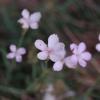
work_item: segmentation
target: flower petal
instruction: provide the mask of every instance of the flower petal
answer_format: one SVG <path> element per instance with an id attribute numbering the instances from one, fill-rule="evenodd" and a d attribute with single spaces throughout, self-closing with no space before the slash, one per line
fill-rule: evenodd
<path id="1" fill-rule="evenodd" d="M 73 42 L 70 46 L 70 49 L 73 50 L 77 48 L 77 45 L 74 43 Z"/>
<path id="2" fill-rule="evenodd" d="M 49 56 L 49 59 L 54 62 L 58 62 L 56 61 L 62 60 L 57 56 L 59 55 L 51 53 Z"/>
<path id="3" fill-rule="evenodd" d="M 59 56 L 61 57 L 59 58 L 64 58 L 65 54 L 66 54 L 65 49 L 65 44 L 60 42 L 58 43 L 57 43 L 55 47 L 53 49 L 53 54 L 55 54 Z"/>
<path id="4" fill-rule="evenodd" d="M 26 9 L 24 9 L 21 14 L 22 14 L 23 17 L 27 19 L 28 19 L 30 14 L 28 10 Z"/>
<path id="5" fill-rule="evenodd" d="M 22 28 L 24 29 L 28 29 L 29 27 L 29 23 L 27 22 L 28 21 L 23 18 L 22 18 L 18 20 L 18 23 L 22 24 Z"/>
<path id="6" fill-rule="evenodd" d="M 58 42 L 54 48 L 55 51 L 61 51 L 65 49 L 65 44 L 61 42 L 59 42 L 59 44 Z"/>
<path id="7" fill-rule="evenodd" d="M 80 66 L 85 67 L 87 66 L 87 62 L 85 60 L 81 59 L 79 59 L 79 62 Z"/>
<path id="8" fill-rule="evenodd" d="M 35 47 L 38 49 L 43 51 L 47 49 L 47 45 L 43 42 L 45 41 L 40 40 L 36 40 L 35 43 Z"/>
<path id="9" fill-rule="evenodd" d="M 26 49 L 24 48 L 19 48 L 17 51 L 18 54 L 20 55 L 24 55 L 26 53 Z"/>
<path id="10" fill-rule="evenodd" d="M 96 49 L 99 53 L 100 51 L 100 44 L 99 42 L 96 46 Z"/>
<path id="11" fill-rule="evenodd" d="M 53 69 L 55 71 L 61 71 L 63 68 L 63 62 L 59 61 L 55 63 L 54 62 Z"/>
<path id="12" fill-rule="evenodd" d="M 83 42 L 81 42 L 78 47 L 78 52 L 79 54 L 86 50 L 86 44 Z"/>
<path id="13" fill-rule="evenodd" d="M 46 51 L 42 52 L 41 52 L 37 54 L 38 59 L 42 60 L 46 60 L 48 57 L 48 52 L 44 52 Z"/>
<path id="14" fill-rule="evenodd" d="M 65 65 L 69 68 L 76 68 L 78 66 L 76 64 L 71 61 L 71 57 L 69 56 L 70 57 L 66 57 L 64 61 Z"/>
<path id="15" fill-rule="evenodd" d="M 8 53 L 6 57 L 9 59 L 13 59 L 15 57 L 15 53 Z"/>
<path id="16" fill-rule="evenodd" d="M 100 33 L 98 39 L 100 42 Z"/>
<path id="17" fill-rule="evenodd" d="M 31 21 L 30 26 L 30 28 L 34 29 L 38 29 L 39 26 L 38 23 L 34 22 L 33 24 Z"/>
<path id="18" fill-rule="evenodd" d="M 70 56 L 70 58 L 71 62 L 75 65 L 77 65 L 78 61 L 78 57 L 75 55 L 74 55 Z"/>
<path id="19" fill-rule="evenodd" d="M 81 59 L 83 59 L 87 61 L 91 60 L 92 56 L 89 52 L 85 52 L 81 54 Z"/>
<path id="20" fill-rule="evenodd" d="M 54 48 L 52 48 L 52 50 L 49 55 L 51 61 L 55 62 L 60 60 L 64 59 L 64 58 L 66 54 L 65 49 L 65 45 L 63 43 L 59 42 L 59 44 L 58 42 Z"/>
<path id="21" fill-rule="evenodd" d="M 75 54 L 77 53 L 78 46 L 74 43 L 73 42 L 70 46 L 71 51 Z"/>
<path id="22" fill-rule="evenodd" d="M 12 44 L 11 46 L 10 44 L 10 48 L 11 52 L 16 52 L 16 45 Z"/>
<path id="23" fill-rule="evenodd" d="M 50 48 L 54 48 L 59 41 L 59 39 L 57 35 L 55 34 L 53 34 L 49 36 L 48 41 L 48 47 Z"/>
<path id="24" fill-rule="evenodd" d="M 22 62 L 22 56 L 20 55 L 16 55 L 16 62 Z"/>
<path id="25" fill-rule="evenodd" d="M 30 20 L 32 23 L 37 22 L 39 22 L 41 18 L 41 13 L 40 12 L 36 12 L 32 14 L 31 13 Z"/>

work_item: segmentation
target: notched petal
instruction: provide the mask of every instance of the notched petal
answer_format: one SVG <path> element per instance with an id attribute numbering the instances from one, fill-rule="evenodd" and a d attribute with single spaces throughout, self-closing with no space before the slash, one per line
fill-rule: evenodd
<path id="1" fill-rule="evenodd" d="M 86 49 L 86 44 L 83 42 L 81 42 L 78 47 L 78 53 L 81 53 L 85 51 Z"/>
<path id="2" fill-rule="evenodd" d="M 59 39 L 57 35 L 55 34 L 53 34 L 49 36 L 48 41 L 48 47 L 50 48 L 54 48 L 59 41 Z"/>
<path id="3" fill-rule="evenodd" d="M 44 42 L 44 41 L 37 39 L 39 40 L 34 41 L 36 42 L 34 43 L 36 48 L 43 51 L 47 49 L 47 46 Z"/>

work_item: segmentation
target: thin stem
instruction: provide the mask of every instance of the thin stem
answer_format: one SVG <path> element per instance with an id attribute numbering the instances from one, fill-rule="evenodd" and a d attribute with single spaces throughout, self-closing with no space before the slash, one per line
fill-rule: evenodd
<path id="1" fill-rule="evenodd" d="M 26 91 L 30 91 L 31 90 L 35 91 L 37 89 L 38 85 L 40 82 L 40 80 L 43 80 L 48 78 L 44 78 L 48 76 L 49 72 L 47 68 L 47 60 L 46 62 L 41 64 L 42 70 L 42 72 L 39 78 L 35 78 L 35 80 L 29 84 L 27 88 L 26 87 Z M 33 71 L 35 69 L 34 67 Z M 36 73 L 35 72 L 35 74 L 36 74 Z"/>
<path id="2" fill-rule="evenodd" d="M 8 85 L 11 77 L 11 75 L 12 67 L 10 63 L 7 61 L 6 56 L 6 52 L 2 49 L 0 49 L 0 50 L 2 53 L 3 60 L 7 71 L 6 75 L 7 79 L 6 78 L 7 83 Z"/>
<path id="3" fill-rule="evenodd" d="M 26 92 L 23 90 L 19 90 L 15 88 L 8 87 L 6 86 L 0 85 L 0 91 L 4 93 L 8 93 L 13 95 L 17 97 L 19 97 Z"/>
<path id="4" fill-rule="evenodd" d="M 37 73 L 36 64 L 32 64 L 32 76 L 33 80 L 35 80 Z"/>
<path id="5" fill-rule="evenodd" d="M 21 38 L 20 37 L 18 46 L 19 48 L 22 44 L 24 39 L 24 37 L 27 31 L 27 29 L 26 29 L 22 31 Z"/>
<path id="6" fill-rule="evenodd" d="M 13 59 L 11 65 L 13 66 L 10 66 L 7 70 L 7 83 L 9 84 L 12 77 L 12 72 L 13 70 L 16 66 L 16 61 L 14 60 Z"/>

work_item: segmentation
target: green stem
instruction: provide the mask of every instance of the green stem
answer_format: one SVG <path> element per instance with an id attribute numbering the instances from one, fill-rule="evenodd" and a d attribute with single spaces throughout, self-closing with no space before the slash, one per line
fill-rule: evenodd
<path id="1" fill-rule="evenodd" d="M 37 89 L 37 87 L 41 80 L 43 81 L 45 79 L 45 80 L 47 79 L 46 77 L 48 76 L 49 73 L 49 70 L 47 69 L 47 61 L 44 63 L 41 64 L 42 72 L 39 78 L 36 78 L 34 76 L 35 80 L 29 84 L 28 87 L 26 88 L 26 91 L 31 91 L 32 89 L 34 91 Z M 36 69 L 34 68 L 33 70 Z M 34 67 L 34 66 L 33 67 Z M 36 74 L 36 73 L 35 74 Z"/>
<path id="2" fill-rule="evenodd" d="M 27 29 L 26 29 L 22 31 L 21 38 L 20 37 L 18 46 L 19 48 L 22 44 L 24 39 L 24 37 L 27 31 Z"/>
<path id="3" fill-rule="evenodd" d="M 13 70 L 16 66 L 16 61 L 14 59 L 11 64 L 13 66 L 10 66 L 7 70 L 7 83 L 9 84 L 10 81 L 12 77 L 12 72 Z"/>
<path id="4" fill-rule="evenodd" d="M 32 79 L 35 80 L 37 74 L 36 65 L 37 64 L 32 64 Z"/>
<path id="5" fill-rule="evenodd" d="M 7 83 L 8 85 L 11 78 L 11 74 L 12 68 L 11 64 L 7 61 L 6 57 L 6 53 L 5 50 L 1 49 L 0 50 L 2 53 L 2 57 L 7 71 L 6 75 L 7 79 L 7 81 L 6 79 Z"/>
<path id="6" fill-rule="evenodd" d="M 24 90 L 20 90 L 15 88 L 8 87 L 6 86 L 0 85 L 0 91 L 3 93 L 8 93 L 17 97 L 19 97 L 23 94 L 26 92 Z"/>

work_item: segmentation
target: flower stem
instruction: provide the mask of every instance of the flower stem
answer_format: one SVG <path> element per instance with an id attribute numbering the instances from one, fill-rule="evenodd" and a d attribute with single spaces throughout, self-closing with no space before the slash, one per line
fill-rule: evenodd
<path id="1" fill-rule="evenodd" d="M 24 37 L 27 31 L 27 29 L 26 29 L 22 31 L 21 38 L 20 37 L 18 47 L 20 47 L 21 46 L 24 39 Z"/>
<path id="2" fill-rule="evenodd" d="M 0 86 L 0 92 L 12 94 L 12 95 L 18 97 L 22 97 L 20 96 L 26 92 L 25 90 L 21 90 L 14 88 L 9 87 L 1 85 Z"/>

